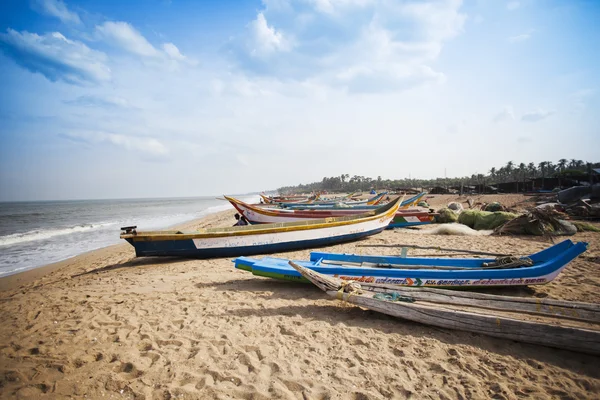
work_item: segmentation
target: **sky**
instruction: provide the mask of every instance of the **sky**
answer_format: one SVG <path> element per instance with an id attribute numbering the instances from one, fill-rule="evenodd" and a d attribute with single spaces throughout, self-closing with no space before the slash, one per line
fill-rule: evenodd
<path id="1" fill-rule="evenodd" d="M 252 1 L 133 0 L 129 1 L 3 0 L 0 5 L 0 201 L 198 196 L 259 191 L 321 180 L 324 176 L 357 175 L 387 179 L 468 176 L 513 162 L 556 161 L 561 158 L 600 162 L 600 1 L 592 0 L 274 0 Z"/>

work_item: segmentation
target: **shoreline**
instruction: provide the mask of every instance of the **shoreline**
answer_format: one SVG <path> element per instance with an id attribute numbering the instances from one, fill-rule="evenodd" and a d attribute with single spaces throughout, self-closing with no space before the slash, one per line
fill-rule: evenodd
<path id="1" fill-rule="evenodd" d="M 119 251 L 119 246 L 126 246 L 133 249 L 128 243 L 121 242 L 87 251 L 59 261 L 43 265 L 26 270 L 0 277 L 0 292 L 4 292 L 13 288 L 17 285 L 23 285 L 40 279 L 53 272 L 64 268 L 74 263 L 77 263 L 78 259 L 105 251 Z M 192 229 L 202 227 L 214 223 L 213 219 L 220 220 L 223 216 L 231 214 L 232 220 L 235 209 L 231 209 L 219 211 L 179 224 L 165 228 L 168 229 Z"/>

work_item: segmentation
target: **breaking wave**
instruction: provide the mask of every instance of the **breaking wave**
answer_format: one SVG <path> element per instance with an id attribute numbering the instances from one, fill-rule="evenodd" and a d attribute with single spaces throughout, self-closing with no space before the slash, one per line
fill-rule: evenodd
<path id="1" fill-rule="evenodd" d="M 104 223 L 98 224 L 80 225 L 68 228 L 41 230 L 34 230 L 26 232 L 7 235 L 0 237 L 0 246 L 6 246 L 18 244 L 26 242 L 49 239 L 58 236 L 87 231 L 116 224 L 114 223 Z"/>

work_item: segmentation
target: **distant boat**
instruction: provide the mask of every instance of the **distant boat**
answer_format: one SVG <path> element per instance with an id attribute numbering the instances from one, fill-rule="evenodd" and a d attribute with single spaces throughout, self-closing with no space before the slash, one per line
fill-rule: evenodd
<path id="1" fill-rule="evenodd" d="M 318 203 L 306 204 L 298 203 L 294 204 L 290 203 L 284 205 L 285 208 L 294 209 L 300 209 L 304 210 L 319 209 L 323 210 L 351 208 L 365 210 L 369 210 L 376 209 L 383 201 L 382 197 L 381 200 L 376 204 L 372 205 L 355 202 L 348 202 L 328 204 L 322 204 Z M 422 192 L 408 199 L 403 200 L 400 207 L 403 209 L 416 205 L 419 201 L 427 192 Z"/>
<path id="2" fill-rule="evenodd" d="M 368 199 L 362 200 L 344 200 L 344 199 L 333 201 L 326 201 L 316 200 L 308 203 L 298 202 L 275 202 L 278 206 L 283 207 L 301 207 L 307 204 L 317 206 L 334 206 L 339 204 L 352 205 L 376 205 L 382 202 L 387 194 L 387 192 L 383 192 Z"/>
<path id="3" fill-rule="evenodd" d="M 338 217 L 307 221 L 204 229 L 190 232 L 174 231 L 137 231 L 137 227 L 133 226 L 121 228 L 122 232 L 120 237 L 128 242 L 135 248 L 136 256 L 177 256 L 201 258 L 224 257 L 273 253 L 335 244 L 360 239 L 381 232 L 389 225 L 400 205 L 400 197 L 373 212 L 368 212 L 354 216 Z"/>
<path id="4" fill-rule="evenodd" d="M 323 209 L 316 208 L 307 210 L 292 209 L 265 208 L 248 204 L 232 197 L 225 196 L 225 199 L 229 201 L 238 212 L 245 217 L 250 223 L 255 224 L 291 222 L 305 220 L 312 220 L 324 218 L 357 215 L 362 213 L 369 212 L 369 210 L 358 209 L 350 207 L 348 208 Z M 434 220 L 436 214 L 430 213 L 429 210 L 413 209 L 406 210 L 398 210 L 395 215 L 388 228 L 401 227 L 425 224 L 430 223 Z M 374 213 L 376 209 L 370 211 Z"/>
<path id="5" fill-rule="evenodd" d="M 297 264 L 323 274 L 350 281 L 398 285 L 403 286 L 460 288 L 535 285 L 549 283 L 565 268 L 567 264 L 586 251 L 588 244 L 583 242 L 574 243 L 568 239 L 560 243 L 527 257 L 500 260 L 494 259 L 454 258 L 421 258 L 390 256 L 373 256 L 315 252 L 311 253 L 310 261 L 293 261 Z M 294 281 L 306 281 L 301 274 L 290 266 L 287 259 L 267 257 L 260 259 L 240 257 L 234 261 L 236 268 L 252 272 L 254 275 Z"/>

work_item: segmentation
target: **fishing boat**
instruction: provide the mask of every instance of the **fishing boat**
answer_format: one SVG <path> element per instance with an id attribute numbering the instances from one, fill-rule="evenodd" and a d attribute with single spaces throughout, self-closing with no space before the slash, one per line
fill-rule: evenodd
<path id="1" fill-rule="evenodd" d="M 270 224 L 239 226 L 220 228 L 209 228 L 191 232 L 177 231 L 137 231 L 137 227 L 133 226 L 121 228 L 122 232 L 120 237 L 128 242 L 135 248 L 136 256 L 179 256 L 199 258 L 230 257 L 278 252 L 330 245 L 360 239 L 383 231 L 393 218 L 400 204 L 400 198 L 374 211 L 353 216 L 326 218 L 316 220 Z"/>
<path id="2" fill-rule="evenodd" d="M 332 204 L 321 204 L 317 203 L 309 204 L 301 204 L 303 203 L 294 204 L 288 203 L 285 208 L 293 209 L 312 210 L 314 209 L 327 210 L 345 208 L 352 208 L 356 209 L 369 210 L 374 209 L 378 207 L 378 205 L 360 204 L 353 202 L 338 203 Z M 408 199 L 402 201 L 400 209 L 405 209 L 410 207 L 416 205 L 420 200 L 427 192 L 423 192 Z M 383 197 L 382 200 L 377 204 L 381 204 L 383 201 Z"/>
<path id="3" fill-rule="evenodd" d="M 270 204 L 275 204 L 279 202 L 298 203 L 298 202 L 305 203 L 310 203 L 315 200 L 319 196 L 313 196 L 309 197 L 305 196 L 294 196 L 284 197 L 280 196 L 274 197 L 270 197 L 260 193 L 260 196 L 265 203 Z"/>
<path id="4" fill-rule="evenodd" d="M 574 351 L 586 354 L 600 355 L 600 305 L 596 304 L 549 299 L 515 297 L 427 288 L 405 288 L 379 284 L 348 282 L 319 273 L 290 261 L 291 266 L 308 281 L 314 284 L 333 298 L 388 315 L 442 328 L 466 331 L 489 336 Z"/>
<path id="5" fill-rule="evenodd" d="M 347 254 L 312 252 L 309 261 L 293 261 L 297 264 L 323 274 L 350 281 L 398 285 L 402 286 L 462 288 L 479 287 L 538 285 L 550 282 L 574 259 L 587 250 L 587 243 L 583 242 L 574 243 L 568 239 L 544 250 L 526 257 L 504 257 L 487 259 L 477 258 L 437 258 L 359 255 Z M 240 257 L 234 261 L 236 268 L 254 273 L 254 275 L 292 281 L 306 281 L 301 274 L 292 268 L 287 259 L 267 257 L 260 259 Z"/>
<path id="6" fill-rule="evenodd" d="M 236 210 L 242 215 L 252 224 L 290 222 L 304 220 L 312 220 L 331 217 L 335 217 L 355 215 L 370 211 L 361 209 L 349 208 L 300 210 L 301 209 L 288 209 L 266 208 L 248 204 L 232 197 L 225 196 L 225 199 L 229 201 Z M 430 210 L 414 209 L 398 210 L 388 228 L 410 226 L 431 223 L 434 219 L 436 214 L 428 212 Z"/>
<path id="7" fill-rule="evenodd" d="M 428 211 L 430 210 L 426 210 L 415 208 L 410 209 L 399 209 L 395 215 L 393 219 L 388 226 L 388 229 L 397 228 L 401 228 L 429 224 L 433 223 L 435 219 L 439 214 Z"/>
<path id="8" fill-rule="evenodd" d="M 348 205 L 372 205 L 374 206 L 382 202 L 387 195 L 387 192 L 383 192 L 368 199 L 362 200 L 336 201 L 324 201 L 316 200 L 312 202 L 308 203 L 298 202 L 275 202 L 278 206 L 283 207 L 301 207 L 306 205 L 325 206 Z"/>

